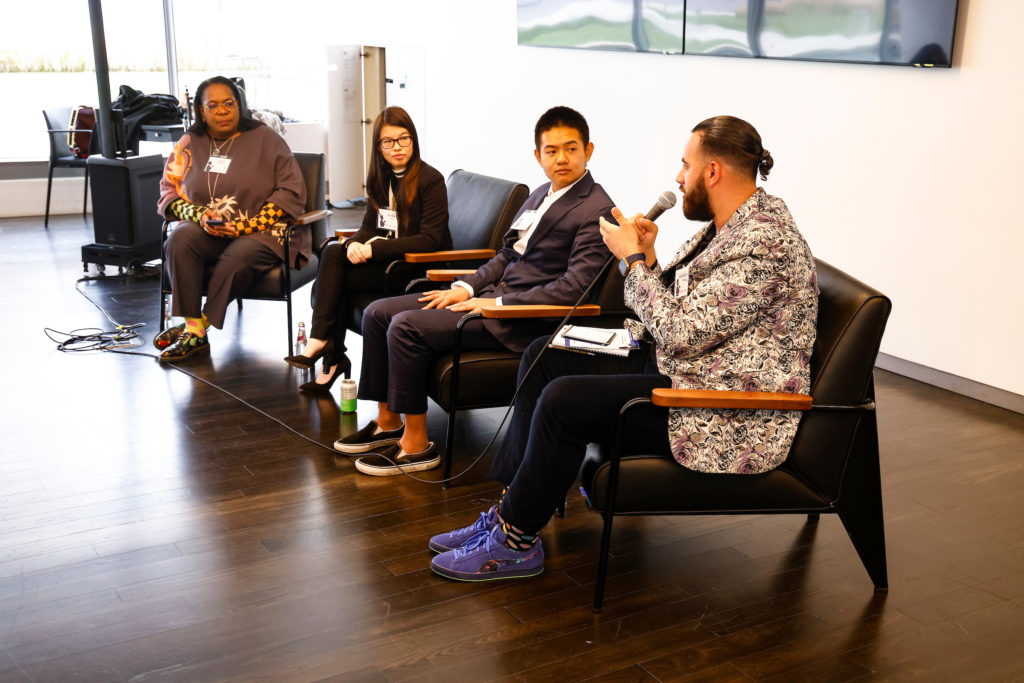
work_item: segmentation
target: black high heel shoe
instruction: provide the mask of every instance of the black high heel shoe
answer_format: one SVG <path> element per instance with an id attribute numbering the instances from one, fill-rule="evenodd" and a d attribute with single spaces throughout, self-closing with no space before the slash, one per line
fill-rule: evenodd
<path id="1" fill-rule="evenodd" d="M 343 354 L 340 359 L 335 360 L 329 356 L 325 357 L 324 362 L 324 367 L 336 367 L 334 373 L 328 381 L 324 383 L 319 383 L 314 380 L 303 384 L 299 386 L 300 391 L 312 393 L 329 393 L 333 385 L 340 375 L 344 374 L 346 379 L 350 378 L 351 372 L 351 361 Z"/>
<path id="2" fill-rule="evenodd" d="M 285 357 L 284 361 L 293 367 L 301 369 L 310 370 L 314 368 L 317 361 L 322 357 L 330 354 L 333 350 L 333 340 L 328 340 L 320 351 L 314 355 L 310 357 L 305 356 L 301 354 Z"/>

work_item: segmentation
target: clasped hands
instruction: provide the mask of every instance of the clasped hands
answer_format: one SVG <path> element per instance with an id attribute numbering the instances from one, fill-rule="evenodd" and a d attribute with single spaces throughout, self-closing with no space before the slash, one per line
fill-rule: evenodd
<path id="1" fill-rule="evenodd" d="M 611 212 L 619 225 L 613 224 L 602 217 L 599 221 L 600 229 L 604 242 L 615 257 L 622 259 L 636 253 L 644 253 L 647 264 L 653 264 L 656 260 L 656 255 L 654 247 L 658 230 L 657 225 L 639 213 L 631 218 L 626 218 L 618 208 L 614 207 Z"/>
<path id="2" fill-rule="evenodd" d="M 352 241 L 349 241 L 346 246 L 346 251 L 347 257 L 352 264 L 362 264 L 372 259 L 372 249 L 371 245 Z"/>
<path id="3" fill-rule="evenodd" d="M 458 312 L 469 312 L 478 313 L 486 306 L 493 306 L 497 304 L 497 298 L 489 298 L 471 297 L 468 290 L 460 286 L 453 286 L 447 290 L 433 290 L 427 292 L 417 300 L 426 303 L 424 309 L 434 308 L 439 309 L 446 309 Z"/>

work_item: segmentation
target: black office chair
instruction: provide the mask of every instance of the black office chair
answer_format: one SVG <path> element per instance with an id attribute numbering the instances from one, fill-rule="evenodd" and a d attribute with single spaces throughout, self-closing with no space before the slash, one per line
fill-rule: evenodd
<path id="1" fill-rule="evenodd" d="M 581 469 L 581 479 L 590 505 L 603 513 L 604 523 L 593 609 L 601 610 L 614 515 L 799 514 L 807 514 L 812 522 L 821 514 L 838 514 L 878 592 L 888 590 L 877 433 L 872 372 L 892 303 L 884 295 L 818 259 L 817 276 L 820 289 L 817 334 L 812 358 L 810 395 L 655 389 L 650 398 L 633 399 L 620 412 L 618 444 L 591 447 Z M 623 416 L 634 410 L 663 410 L 669 407 L 698 407 L 732 409 L 790 409 L 805 410 L 787 460 L 777 469 L 761 474 L 709 474 L 689 470 L 665 455 L 620 455 L 620 444 L 629 438 L 623 427 Z"/>
<path id="2" fill-rule="evenodd" d="M 72 107 L 64 107 L 42 110 L 47 129 L 50 151 L 48 169 L 48 178 L 44 225 L 48 230 L 53 174 L 55 168 L 79 168 L 84 170 L 83 219 L 87 214 L 89 179 L 89 169 L 87 165 L 87 158 L 77 158 L 68 144 L 68 136 L 73 133 L 93 133 L 90 143 L 90 153 L 97 150 L 98 130 L 70 129 Z"/>
<path id="3" fill-rule="evenodd" d="M 290 239 L 284 242 L 284 263 L 276 266 L 251 285 L 242 298 L 247 299 L 285 301 L 287 310 L 286 334 L 288 341 L 289 355 L 293 355 L 292 298 L 293 292 L 314 280 L 319 266 L 320 245 L 326 241 L 330 212 L 325 209 L 326 199 L 325 159 L 323 154 L 297 152 L 294 156 L 299 164 L 306 187 L 306 213 L 294 220 L 290 228 L 309 224 L 312 230 L 313 252 L 308 263 L 302 268 L 291 267 Z M 167 306 L 167 295 L 172 294 L 165 267 L 161 267 L 161 302 L 160 319 L 161 331 L 165 328 L 165 317 Z M 170 222 L 164 222 L 163 241 L 165 243 Z"/>

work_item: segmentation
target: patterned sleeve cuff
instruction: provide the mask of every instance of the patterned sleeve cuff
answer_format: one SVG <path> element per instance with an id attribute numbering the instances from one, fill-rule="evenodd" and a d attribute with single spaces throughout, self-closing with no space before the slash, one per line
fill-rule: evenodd
<path id="1" fill-rule="evenodd" d="M 247 235 L 268 230 L 278 223 L 285 213 L 272 202 L 267 202 L 261 209 L 259 215 L 246 221 L 240 223 L 236 226 L 238 235 Z"/>
<path id="2" fill-rule="evenodd" d="M 208 207 L 194 205 L 181 198 L 177 198 L 168 207 L 168 213 L 179 220 L 184 220 L 193 222 L 198 224 Z"/>

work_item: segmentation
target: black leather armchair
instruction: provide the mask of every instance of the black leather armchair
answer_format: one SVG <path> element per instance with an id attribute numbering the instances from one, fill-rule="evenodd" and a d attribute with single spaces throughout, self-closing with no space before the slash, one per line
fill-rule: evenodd
<path id="1" fill-rule="evenodd" d="M 323 154 L 297 152 L 294 156 L 298 162 L 306 185 L 306 213 L 299 217 L 291 224 L 291 228 L 306 225 L 311 225 L 313 249 L 309 262 L 303 268 L 295 268 L 284 264 L 291 264 L 289 241 L 285 241 L 285 262 L 273 268 L 261 278 L 255 281 L 244 294 L 243 298 L 248 299 L 285 301 L 287 309 L 286 333 L 288 341 L 289 355 L 293 355 L 292 296 L 295 291 L 314 280 L 318 269 L 320 246 L 326 241 L 330 212 L 326 208 L 326 192 L 325 159 Z M 165 268 L 161 267 L 161 306 L 160 317 L 161 331 L 165 326 L 165 316 L 168 294 L 172 294 L 169 280 Z M 166 241 L 169 222 L 164 222 L 162 241 Z"/>
<path id="2" fill-rule="evenodd" d="M 581 477 L 590 505 L 603 513 L 604 523 L 594 601 L 595 612 L 601 609 L 614 515 L 807 514 L 815 522 L 821 513 L 838 514 L 878 592 L 888 590 L 877 433 L 872 373 L 891 305 L 888 298 L 819 259 L 816 270 L 820 289 L 817 333 L 811 367 L 811 395 L 705 392 L 659 389 L 648 399 L 635 399 L 622 408 L 618 441 L 623 441 L 622 416 L 633 410 L 663 410 L 667 407 L 780 408 L 806 410 L 786 462 L 774 471 L 755 475 L 706 474 L 686 469 L 667 456 L 620 455 L 618 446 L 592 446 L 581 469 Z"/>

